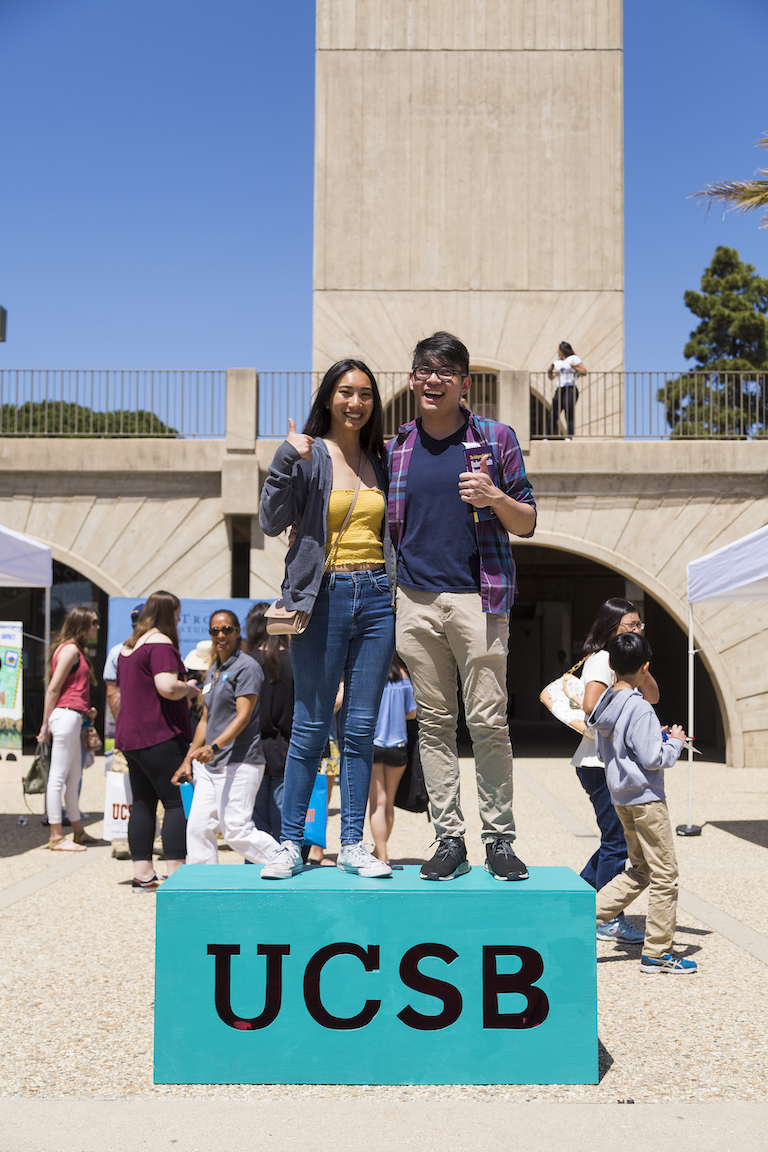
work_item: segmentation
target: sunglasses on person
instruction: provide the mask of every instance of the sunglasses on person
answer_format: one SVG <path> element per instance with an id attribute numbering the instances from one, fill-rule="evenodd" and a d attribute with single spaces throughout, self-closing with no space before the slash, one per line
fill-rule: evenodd
<path id="1" fill-rule="evenodd" d="M 228 636 L 237 630 L 231 625 L 225 625 L 223 626 L 213 626 L 209 628 L 209 634 L 213 637 L 219 634 L 222 634 Z"/>

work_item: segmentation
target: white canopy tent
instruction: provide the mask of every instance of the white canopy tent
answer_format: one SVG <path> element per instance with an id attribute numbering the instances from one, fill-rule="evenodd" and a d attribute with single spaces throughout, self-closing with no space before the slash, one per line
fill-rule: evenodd
<path id="1" fill-rule="evenodd" d="M 38 541 L 0 525 L 0 587 L 43 587 L 45 591 L 45 661 L 47 666 L 50 643 L 51 592 L 53 580 L 53 569 L 51 549 Z"/>
<path id="2" fill-rule="evenodd" d="M 693 603 L 707 601 L 743 601 L 768 599 L 768 525 L 709 554 L 690 562 L 687 567 L 689 622 L 688 669 L 688 735 L 694 733 L 694 710 L 693 677 L 694 670 Z M 688 829 L 692 829 L 692 770 L 693 750 L 688 747 L 689 777 Z"/>

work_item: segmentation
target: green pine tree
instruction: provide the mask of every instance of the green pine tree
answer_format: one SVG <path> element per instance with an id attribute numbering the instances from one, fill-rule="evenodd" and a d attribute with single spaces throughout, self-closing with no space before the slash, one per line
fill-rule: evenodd
<path id="1" fill-rule="evenodd" d="M 683 349 L 684 357 L 696 360 L 699 368 L 667 383 L 658 390 L 657 399 L 664 404 L 672 436 L 679 438 L 741 438 L 768 435 L 768 415 L 766 411 L 768 356 L 768 279 L 758 276 L 754 267 L 742 262 L 736 250 L 721 246 L 716 249 L 710 266 L 706 268 L 701 280 L 701 292 L 685 291 L 685 305 L 701 320 Z"/>

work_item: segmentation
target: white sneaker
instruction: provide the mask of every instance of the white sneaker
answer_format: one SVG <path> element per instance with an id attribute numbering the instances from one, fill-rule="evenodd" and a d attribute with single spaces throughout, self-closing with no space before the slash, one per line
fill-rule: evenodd
<path id="1" fill-rule="evenodd" d="M 287 841 L 282 843 L 280 849 L 269 863 L 261 869 L 261 879 L 286 879 L 299 872 L 303 869 L 301 847 L 293 842 Z"/>
<path id="2" fill-rule="evenodd" d="M 392 877 L 392 869 L 388 864 L 379 860 L 368 851 L 363 842 L 359 842 L 349 845 L 345 845 L 341 847 L 337 860 L 337 868 L 343 871 L 356 874 L 365 877 Z"/>

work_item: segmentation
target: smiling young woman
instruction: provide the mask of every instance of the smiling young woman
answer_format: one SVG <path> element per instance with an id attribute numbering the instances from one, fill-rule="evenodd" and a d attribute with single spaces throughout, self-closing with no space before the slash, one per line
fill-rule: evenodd
<path id="1" fill-rule="evenodd" d="M 258 699 L 264 679 L 262 667 L 240 648 L 240 621 L 231 610 L 218 610 L 211 615 L 209 626 L 214 660 L 206 674 L 202 689 L 203 713 L 184 761 L 172 777 L 172 784 L 178 784 L 184 779 L 194 778 L 195 788 L 187 826 L 187 849 L 189 864 L 216 864 L 218 856 L 215 826 L 220 825 L 226 843 L 252 863 L 265 864 L 277 854 L 280 846 L 272 836 L 256 828 L 252 819 L 254 803 L 265 769 L 260 730 Z"/>
<path id="2" fill-rule="evenodd" d="M 261 873 L 265 878 L 282 879 L 301 871 L 304 823 L 313 785 L 329 732 L 339 682 L 345 680 L 344 701 L 338 718 L 344 741 L 340 772 L 341 814 L 341 849 L 336 867 L 366 877 L 391 877 L 391 869 L 363 847 L 362 832 L 371 774 L 375 723 L 394 647 L 392 597 L 394 558 L 386 517 L 386 475 L 382 463 L 383 441 L 382 406 L 375 378 L 365 363 L 347 358 L 330 367 L 322 381 L 303 431 L 298 434 L 291 419 L 287 436 L 274 458 L 261 496 L 260 523 L 266 535 L 275 536 L 293 527 L 296 533 L 287 553 L 283 595 L 287 609 L 312 613 L 308 628 L 292 640 L 295 700 L 291 740 L 286 761 L 282 816 L 281 852 Z"/>

